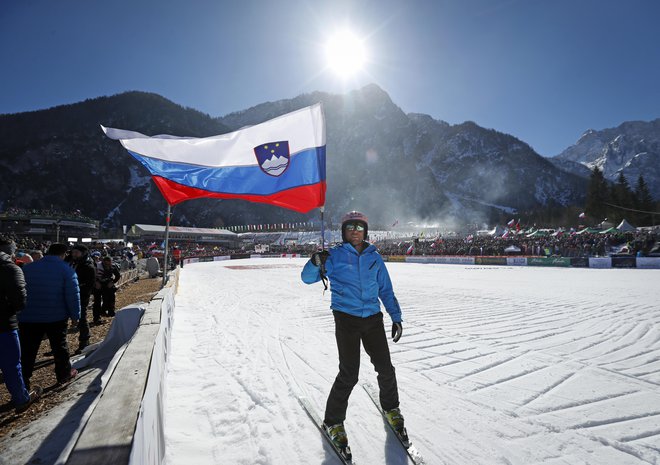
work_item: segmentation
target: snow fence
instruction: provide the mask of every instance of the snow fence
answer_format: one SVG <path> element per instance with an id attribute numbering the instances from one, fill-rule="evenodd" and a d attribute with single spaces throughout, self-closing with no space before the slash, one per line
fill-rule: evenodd
<path id="1" fill-rule="evenodd" d="M 499 256 L 479 256 L 475 257 L 457 256 L 384 256 L 385 261 L 398 262 L 473 265 L 520 266 L 591 268 L 627 268 L 650 269 L 660 269 L 660 257 L 645 257 L 623 256 L 601 257 L 527 257 L 513 256 L 509 257 Z"/>
<path id="2" fill-rule="evenodd" d="M 385 261 L 394 262 L 423 263 L 470 265 L 522 266 L 561 267 L 584 268 L 627 268 L 650 269 L 660 269 L 660 257 L 645 257 L 623 256 L 601 257 L 572 257 L 508 256 L 420 256 L 391 255 L 382 257 Z M 304 258 L 309 256 L 305 254 L 285 254 L 240 254 L 217 256 L 189 257 L 183 260 L 184 264 L 250 258 Z"/>

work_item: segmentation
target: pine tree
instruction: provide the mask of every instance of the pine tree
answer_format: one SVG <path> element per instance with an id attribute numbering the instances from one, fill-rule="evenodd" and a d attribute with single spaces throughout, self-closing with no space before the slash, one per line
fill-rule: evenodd
<path id="1" fill-rule="evenodd" d="M 648 212 L 653 211 L 654 207 L 655 207 L 653 199 L 646 183 L 641 173 L 636 184 L 635 197 L 636 203 L 635 207 L 636 209 Z M 645 226 L 652 225 L 652 215 L 649 213 L 638 213 L 638 217 L 637 221 L 639 226 Z"/>
<path id="2" fill-rule="evenodd" d="M 627 208 L 630 209 L 634 208 L 636 202 L 635 201 L 634 194 L 622 170 L 619 174 L 617 181 L 612 187 L 611 194 L 611 203 L 615 204 L 618 207 L 613 207 L 609 216 L 610 220 L 616 223 L 627 217 L 635 222 L 636 218 L 632 212 L 624 210 Z"/>
<path id="3" fill-rule="evenodd" d="M 591 218 L 599 222 L 603 220 L 608 215 L 608 207 L 606 204 L 609 200 L 610 195 L 607 181 L 604 177 L 602 172 L 598 167 L 594 167 L 591 174 L 586 196 L 585 213 Z"/>

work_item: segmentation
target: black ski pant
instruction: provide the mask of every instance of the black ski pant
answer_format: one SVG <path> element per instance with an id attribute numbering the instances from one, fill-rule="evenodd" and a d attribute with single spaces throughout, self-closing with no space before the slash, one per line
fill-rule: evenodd
<path id="1" fill-rule="evenodd" d="M 324 422 L 328 425 L 333 425 L 344 422 L 348 405 L 348 399 L 354 387 L 358 381 L 360 362 L 360 344 L 362 343 L 377 373 L 381 407 L 385 410 L 396 409 L 399 405 L 397 382 L 394 368 L 392 364 L 383 321 L 383 314 L 379 313 L 370 317 L 364 318 L 354 316 L 338 311 L 333 311 L 335 322 L 335 332 L 339 356 L 339 372 L 332 387 L 327 401 Z"/>
<path id="2" fill-rule="evenodd" d="M 81 316 L 78 323 L 79 335 L 79 342 L 80 346 L 87 346 L 90 338 L 90 331 L 89 322 L 87 316 L 87 308 L 89 304 L 90 298 L 90 292 L 81 291 L 80 295 L 81 305 Z"/>
<path id="3" fill-rule="evenodd" d="M 71 374 L 71 367 L 67 342 L 67 334 L 68 320 L 61 320 L 61 321 L 42 323 L 19 323 L 19 334 L 21 349 L 21 361 L 23 377 L 29 391 L 29 381 L 32 376 L 36 359 L 44 334 L 48 337 L 53 354 L 55 363 L 55 372 L 58 383 L 68 380 Z"/>
<path id="4" fill-rule="evenodd" d="M 116 290 L 113 286 L 112 288 L 102 288 L 102 312 L 107 316 L 114 316 L 115 314 Z"/>
<path id="5" fill-rule="evenodd" d="M 93 293 L 94 297 L 93 312 L 93 316 L 95 321 L 99 320 L 102 315 L 107 316 L 114 316 L 115 312 L 116 288 L 111 288 L 103 287 L 100 289 L 94 289 Z"/>
<path id="6" fill-rule="evenodd" d="M 93 317 L 95 323 L 100 320 L 101 316 L 102 294 L 102 289 L 94 288 L 93 293 L 94 300 L 93 305 Z"/>

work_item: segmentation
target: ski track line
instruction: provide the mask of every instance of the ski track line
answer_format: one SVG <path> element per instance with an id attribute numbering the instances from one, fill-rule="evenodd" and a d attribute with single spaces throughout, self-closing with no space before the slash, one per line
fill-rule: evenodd
<path id="1" fill-rule="evenodd" d="M 641 337 L 636 337 L 633 341 L 625 343 L 618 345 L 607 351 L 590 358 L 590 360 L 596 360 L 600 358 L 620 351 L 639 344 Z M 629 331 L 624 335 L 619 338 L 619 340 L 625 338 L 632 333 L 635 329 L 639 327 L 638 323 L 633 329 Z"/>
<path id="2" fill-rule="evenodd" d="M 557 381 L 551 384 L 541 391 L 537 391 L 535 395 L 527 399 L 523 400 L 521 406 L 517 409 L 521 409 L 528 406 L 528 405 L 542 396 L 545 395 L 565 382 L 576 374 L 576 372 L 572 372 L 564 376 Z"/>
<path id="3" fill-rule="evenodd" d="M 611 365 L 634 359 L 660 350 L 660 349 L 647 349 L 642 351 L 626 357 L 612 361 L 599 363 L 599 366 Z M 626 368 L 634 368 L 646 364 L 645 362 L 644 364 Z"/>
<path id="4" fill-rule="evenodd" d="M 614 394 L 576 401 L 565 404 L 558 405 L 554 408 L 536 409 L 532 407 L 531 410 L 535 410 L 533 415 L 541 415 L 549 413 L 555 413 L 561 411 L 594 404 L 635 394 L 641 392 L 638 390 L 632 390 L 631 391 L 627 391 L 618 394 Z"/>
<path id="5" fill-rule="evenodd" d="M 460 381 L 472 376 L 477 375 L 486 371 L 487 371 L 516 359 L 520 358 L 524 353 L 518 355 L 507 357 L 503 360 L 497 361 L 478 368 L 472 371 L 458 377 L 452 380 L 452 382 Z"/>
<path id="6" fill-rule="evenodd" d="M 436 370 L 445 367 L 465 362 L 476 363 L 474 360 L 485 357 L 491 355 L 498 353 L 496 352 L 490 352 L 483 354 L 478 354 L 474 356 L 463 359 L 451 357 L 447 357 L 455 359 L 447 363 L 434 365 L 426 367 L 422 367 L 419 371 L 427 371 Z M 454 376 L 453 374 L 449 376 Z"/>
<path id="7" fill-rule="evenodd" d="M 542 367 L 526 370 L 504 378 L 499 379 L 491 383 L 485 384 L 481 386 L 474 388 L 469 392 L 475 392 L 483 390 L 488 388 L 500 386 L 500 385 L 505 383 L 543 370 L 550 367 L 547 365 Z"/>
<path id="8" fill-rule="evenodd" d="M 586 429 L 603 426 L 608 426 L 613 424 L 626 422 L 641 419 L 648 418 L 654 416 L 660 416 L 660 411 L 654 411 L 646 413 L 619 417 L 615 417 L 603 420 L 591 420 L 575 425 L 569 427 L 566 429 Z"/>

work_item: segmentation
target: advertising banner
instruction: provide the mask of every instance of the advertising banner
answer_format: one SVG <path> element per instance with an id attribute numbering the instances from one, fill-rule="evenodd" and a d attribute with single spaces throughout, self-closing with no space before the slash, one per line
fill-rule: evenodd
<path id="1" fill-rule="evenodd" d="M 474 265 L 475 263 L 475 258 L 473 257 L 457 256 L 452 256 L 448 257 L 442 257 L 448 260 L 446 263 L 452 264 L 469 265 Z"/>
<path id="2" fill-rule="evenodd" d="M 636 257 L 632 256 L 628 256 L 624 257 L 620 256 L 611 256 L 612 262 L 612 268 L 636 268 Z"/>
<path id="3" fill-rule="evenodd" d="M 611 268 L 612 266 L 612 261 L 610 257 L 603 257 L 599 258 L 591 257 L 589 259 L 589 267 L 592 268 Z"/>
<path id="4" fill-rule="evenodd" d="M 507 257 L 507 265 L 512 266 L 526 266 L 528 265 L 527 261 L 527 257 Z"/>
<path id="5" fill-rule="evenodd" d="M 637 257 L 636 262 L 636 267 L 639 269 L 660 269 L 660 257 Z"/>
<path id="6" fill-rule="evenodd" d="M 478 265 L 507 265 L 507 257 L 476 257 L 474 262 Z"/>
<path id="7" fill-rule="evenodd" d="M 539 266 L 562 267 L 569 267 L 571 263 L 570 258 L 562 257 L 549 257 L 545 258 L 535 257 L 531 257 L 527 259 L 528 266 Z"/>
<path id="8" fill-rule="evenodd" d="M 240 253 L 242 254 L 234 254 L 230 256 L 230 259 L 234 260 L 235 259 L 245 259 L 250 258 L 250 254 L 244 253 Z"/>
<path id="9" fill-rule="evenodd" d="M 406 257 L 402 255 L 391 255 L 389 256 L 388 257 L 388 261 L 391 262 L 406 262 Z"/>
<path id="10" fill-rule="evenodd" d="M 574 257 L 570 259 L 571 266 L 574 267 L 583 267 L 588 268 L 589 266 L 589 259 L 586 257 Z"/>

